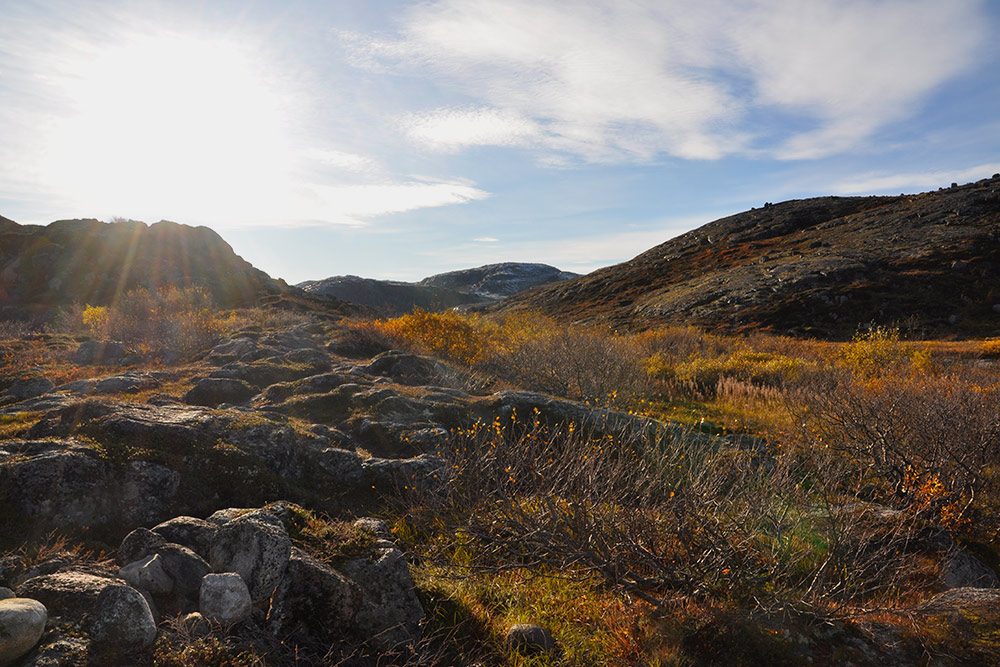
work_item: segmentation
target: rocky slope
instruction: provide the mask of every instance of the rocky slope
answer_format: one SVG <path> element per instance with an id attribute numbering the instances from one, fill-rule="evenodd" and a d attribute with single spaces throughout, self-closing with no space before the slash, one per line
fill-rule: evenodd
<path id="1" fill-rule="evenodd" d="M 897 324 L 928 336 L 994 336 L 1000 317 L 1000 175 L 974 183 L 920 194 L 885 197 L 824 197 L 771 204 L 712 222 L 660 245 L 627 262 L 515 296 L 499 305 L 500 309 L 533 309 L 567 320 L 608 323 L 619 328 L 641 329 L 666 324 L 694 324 L 715 330 L 744 331 L 763 329 L 784 333 L 844 338 L 866 323 Z"/>
<path id="2" fill-rule="evenodd" d="M 229 307 L 255 304 L 264 295 L 276 296 L 290 291 L 285 283 L 273 279 L 238 256 L 218 234 L 206 227 L 195 227 L 164 221 L 149 225 L 135 221 L 107 223 L 92 219 L 62 220 L 44 226 L 20 224 L 0 218 L 0 306 L 32 308 L 80 303 L 100 305 L 109 303 L 119 294 L 139 286 L 154 290 L 166 286 L 198 286 L 209 292 L 220 306 Z"/>
<path id="3" fill-rule="evenodd" d="M 519 263 L 500 263 L 434 275 L 415 283 L 371 279 L 354 276 L 336 276 L 320 280 L 304 282 L 296 285 L 311 294 L 322 294 L 351 303 L 368 307 L 380 315 L 395 316 L 411 311 L 415 307 L 432 311 L 446 310 L 458 306 L 493 302 L 536 286 L 573 278 L 577 275 L 543 264 Z"/>

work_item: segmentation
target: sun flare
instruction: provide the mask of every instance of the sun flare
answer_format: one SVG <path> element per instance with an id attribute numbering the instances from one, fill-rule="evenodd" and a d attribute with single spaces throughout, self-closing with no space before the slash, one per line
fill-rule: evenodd
<path id="1" fill-rule="evenodd" d="M 156 209 L 182 216 L 190 210 L 223 214 L 234 198 L 266 199 L 266 192 L 274 191 L 290 168 L 291 154 L 288 148 L 286 106 L 262 63 L 244 46 L 224 41 L 168 34 L 138 38 L 105 49 L 80 65 L 64 90 L 71 101 L 47 151 L 48 168 L 82 201 L 100 209 L 117 205 L 124 211 Z"/>

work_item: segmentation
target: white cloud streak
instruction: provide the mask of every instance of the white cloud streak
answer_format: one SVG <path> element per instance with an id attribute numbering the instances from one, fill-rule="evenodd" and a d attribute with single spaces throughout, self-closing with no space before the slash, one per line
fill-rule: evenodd
<path id="1" fill-rule="evenodd" d="M 788 159 L 815 158 L 850 150 L 890 123 L 911 114 L 934 89 L 974 63 L 989 39 L 982 0 L 954 0 L 944 5 L 935 0 L 706 0 L 696 4 L 681 0 L 654 0 L 540 3 L 533 0 L 442 0 L 418 5 L 405 18 L 396 39 L 347 37 L 360 64 L 446 80 L 479 103 L 465 110 L 443 107 L 405 116 L 401 121 L 409 137 L 433 149 L 451 152 L 473 145 L 529 146 L 591 162 L 649 162 L 668 155 L 691 159 L 713 159 L 735 153 L 767 154 Z M 795 130 L 760 129 L 756 114 L 780 114 L 794 119 Z"/>
<path id="2" fill-rule="evenodd" d="M 938 187 L 953 182 L 961 184 L 986 178 L 1000 172 L 1000 163 L 988 163 L 966 169 L 933 171 L 914 173 L 891 174 L 879 173 L 867 174 L 858 178 L 839 182 L 832 186 L 832 192 L 840 194 L 896 193 Z"/>

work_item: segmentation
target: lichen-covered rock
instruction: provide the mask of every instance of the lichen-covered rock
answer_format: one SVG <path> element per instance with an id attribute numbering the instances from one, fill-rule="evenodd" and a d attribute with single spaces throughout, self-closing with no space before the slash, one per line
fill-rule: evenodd
<path id="1" fill-rule="evenodd" d="M 18 596 L 37 600 L 46 606 L 50 617 L 58 617 L 69 622 L 79 622 L 87 614 L 92 612 L 99 594 L 107 587 L 124 585 L 121 580 L 109 577 L 97 576 L 89 573 L 74 571 L 63 571 L 56 573 L 34 577 L 23 582 L 17 589 Z"/>
<path id="2" fill-rule="evenodd" d="M 152 532 L 162 536 L 168 542 L 182 545 L 191 549 L 204 558 L 208 556 L 210 547 L 218 529 L 217 525 L 206 520 L 188 516 L 179 516 L 163 522 L 153 527 Z"/>
<path id="3" fill-rule="evenodd" d="M 199 611 L 206 618 L 226 625 L 236 623 L 248 617 L 252 608 L 251 598 L 246 584 L 240 575 L 233 573 L 207 574 L 202 580 L 199 597 Z"/>
<path id="4" fill-rule="evenodd" d="M 0 665 L 8 666 L 36 645 L 44 632 L 47 616 L 47 611 L 44 605 L 37 600 L 22 598 L 9 598 L 0 601 Z"/>
<path id="5" fill-rule="evenodd" d="M 256 388 L 244 380 L 228 378 L 203 378 L 185 394 L 182 400 L 187 404 L 214 407 L 224 403 L 237 404 L 245 402 L 258 393 Z"/>
<path id="6" fill-rule="evenodd" d="M 356 584 L 346 579 L 342 575 L 298 549 L 293 547 L 284 575 L 272 595 L 267 620 L 268 627 L 273 634 L 282 637 L 297 631 L 303 631 L 319 640 L 329 640 L 348 628 L 359 607 L 362 596 Z"/>
<path id="7" fill-rule="evenodd" d="M 404 554 L 395 547 L 378 546 L 361 557 L 349 561 L 339 568 L 341 572 L 356 583 L 362 592 L 362 600 L 352 624 L 355 629 L 373 640 L 376 644 L 386 648 L 417 641 L 420 637 L 420 622 L 423 618 L 424 611 L 416 592 Z"/>
<path id="8" fill-rule="evenodd" d="M 132 461 L 121 467 L 99 457 L 96 452 L 72 440 L 20 441 L 16 446 L 19 456 L 0 468 L 0 489 L 4 489 L 2 501 L 15 508 L 21 516 L 35 524 L 67 529 L 96 528 L 140 523 L 161 518 L 174 498 L 181 479 L 177 472 L 160 464 L 146 461 Z"/>
<path id="9" fill-rule="evenodd" d="M 255 511 L 232 520 L 220 527 L 210 550 L 210 562 L 214 572 L 237 572 L 247 584 L 252 599 L 255 603 L 267 600 L 282 576 L 290 554 L 291 542 L 284 526 L 278 519 L 264 511 Z"/>
<path id="10" fill-rule="evenodd" d="M 163 565 L 163 558 L 158 554 L 152 554 L 119 569 L 119 575 L 130 585 L 138 590 L 147 592 L 153 595 L 167 595 L 174 589 L 174 580 L 166 571 Z"/>
<path id="11" fill-rule="evenodd" d="M 156 636 L 156 624 L 150 609 L 143 595 L 130 586 L 120 584 L 106 587 L 100 593 L 97 598 L 90 627 L 90 637 L 93 644 L 102 648 L 113 649 L 119 652 L 125 652 L 146 648 L 152 644 Z"/>

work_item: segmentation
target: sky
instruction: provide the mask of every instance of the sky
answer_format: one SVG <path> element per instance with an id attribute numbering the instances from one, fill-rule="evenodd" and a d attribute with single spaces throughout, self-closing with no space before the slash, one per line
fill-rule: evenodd
<path id="1" fill-rule="evenodd" d="M 822 195 L 900 194 L 978 180 L 1000 172 L 1000 39 L 1000 3 L 995 0 L 691 0 L 434 0 L 403 2 L 384 0 L 169 0 L 23 0 L 0 3 L 0 214 L 26 225 L 75 218 L 162 220 L 212 227 L 252 264 L 290 283 L 345 274 L 400 280 L 501 261 L 543 262 L 581 273 L 628 259 L 700 224 L 765 203 Z"/>

